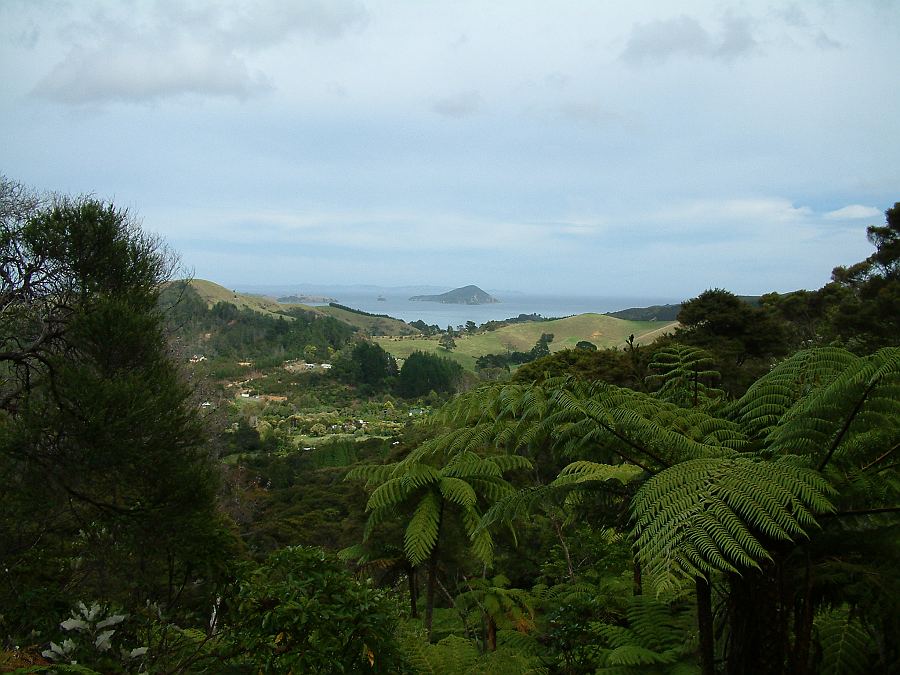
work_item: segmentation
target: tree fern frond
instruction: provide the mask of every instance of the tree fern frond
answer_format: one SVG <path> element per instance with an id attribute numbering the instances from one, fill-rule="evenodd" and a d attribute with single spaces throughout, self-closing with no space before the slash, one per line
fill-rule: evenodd
<path id="1" fill-rule="evenodd" d="M 394 504 L 388 504 L 382 507 L 375 508 L 370 514 L 363 531 L 363 541 L 367 541 L 370 537 L 375 527 L 382 522 L 396 516 L 397 512 Z"/>
<path id="2" fill-rule="evenodd" d="M 367 484 L 380 484 L 389 478 L 392 474 L 395 468 L 395 464 L 382 464 L 378 465 L 359 465 L 352 468 L 347 472 L 345 480 L 365 480 Z"/>
<path id="3" fill-rule="evenodd" d="M 691 460 L 664 471 L 645 482 L 632 501 L 632 514 L 638 555 L 648 575 L 663 585 L 669 580 L 718 571 L 734 571 L 758 566 L 768 555 L 759 538 L 783 540 L 806 535 L 807 529 L 816 525 L 812 514 L 828 512 L 833 509 L 827 497 L 827 485 L 815 471 L 784 463 L 761 462 L 750 457 Z"/>
<path id="4" fill-rule="evenodd" d="M 852 675 L 869 672 L 871 664 L 872 640 L 858 619 L 845 607 L 822 612 L 814 621 L 822 656 L 819 672 L 828 675 Z"/>
<path id="5" fill-rule="evenodd" d="M 366 510 L 369 511 L 391 505 L 396 505 L 403 501 L 410 492 L 410 488 L 405 478 L 390 478 L 374 490 L 369 499 L 366 506 Z"/>
<path id="6" fill-rule="evenodd" d="M 436 483 L 441 480 L 441 472 L 428 464 L 417 463 L 409 466 L 403 474 L 402 478 L 398 479 L 402 481 L 407 492 L 411 492 L 432 484 Z"/>
<path id="7" fill-rule="evenodd" d="M 441 494 L 445 500 L 452 502 L 467 509 L 471 509 L 476 503 L 477 497 L 472 485 L 465 481 L 451 476 L 445 476 L 440 478 L 438 484 Z"/>
<path id="8" fill-rule="evenodd" d="M 404 538 L 404 549 L 408 559 L 412 565 L 419 565 L 427 559 L 436 544 L 440 525 L 441 511 L 440 498 L 432 491 L 428 491 L 419 502 L 407 526 Z"/>
<path id="9" fill-rule="evenodd" d="M 495 464 L 501 472 L 513 470 L 531 469 L 533 466 L 532 462 L 526 457 L 519 455 L 511 454 L 513 455 L 491 455 L 485 458 L 488 462 Z"/>

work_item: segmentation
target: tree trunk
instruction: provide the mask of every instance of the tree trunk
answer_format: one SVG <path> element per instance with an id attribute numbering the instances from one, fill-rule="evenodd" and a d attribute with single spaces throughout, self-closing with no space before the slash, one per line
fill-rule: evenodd
<path id="1" fill-rule="evenodd" d="M 497 647 L 497 626 L 496 622 L 492 616 L 486 613 L 487 628 L 486 631 L 486 644 L 487 650 L 491 652 L 496 651 Z"/>
<path id="2" fill-rule="evenodd" d="M 431 635 L 435 593 L 437 582 L 437 564 L 444 505 L 441 499 L 438 522 L 437 537 L 428 562 L 428 578 L 426 596 L 426 605 L 425 626 L 428 638 L 430 641 Z"/>
<path id="3" fill-rule="evenodd" d="M 730 575 L 730 594 L 729 623 L 730 627 L 729 646 L 726 662 L 727 675 L 782 675 L 785 671 L 785 662 L 787 635 L 785 613 L 782 606 L 776 565 L 769 565 L 762 571 L 748 571 L 742 576 Z"/>
<path id="4" fill-rule="evenodd" d="M 638 596 L 642 595 L 642 569 L 639 561 L 636 555 L 633 558 L 633 595 Z"/>
<path id="5" fill-rule="evenodd" d="M 437 560 L 437 546 L 435 546 L 429 558 L 428 567 L 428 577 L 426 593 L 425 626 L 428 638 L 430 639 L 431 635 L 435 592 L 436 588 Z"/>
<path id="6" fill-rule="evenodd" d="M 414 618 L 418 618 L 418 586 L 417 581 L 416 568 L 412 566 L 408 566 L 407 573 L 409 589 L 411 617 Z"/>
<path id="7" fill-rule="evenodd" d="M 697 601 L 697 610 L 700 645 L 701 671 L 702 675 L 715 675 L 715 646 L 712 607 L 711 584 L 704 578 L 699 576 L 695 578 Z"/>
<path id="8" fill-rule="evenodd" d="M 813 622 L 814 616 L 812 598 L 812 590 L 813 584 L 810 561 L 807 559 L 804 589 L 802 594 L 795 603 L 794 612 L 794 644 L 789 657 L 789 672 L 796 675 L 805 675 L 809 672 Z"/>

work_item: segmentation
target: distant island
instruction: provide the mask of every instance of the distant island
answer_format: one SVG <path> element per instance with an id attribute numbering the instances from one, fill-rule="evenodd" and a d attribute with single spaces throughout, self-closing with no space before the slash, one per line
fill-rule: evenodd
<path id="1" fill-rule="evenodd" d="M 295 295 L 285 296 L 277 298 L 277 302 L 284 304 L 305 304 L 310 303 L 323 304 L 337 302 L 335 298 L 320 296 L 300 294 L 302 295 Z"/>
<path id="2" fill-rule="evenodd" d="M 410 297 L 409 301 L 437 302 L 445 304 L 459 304 L 476 305 L 497 303 L 501 302 L 475 285 L 468 285 L 437 295 L 421 295 Z"/>

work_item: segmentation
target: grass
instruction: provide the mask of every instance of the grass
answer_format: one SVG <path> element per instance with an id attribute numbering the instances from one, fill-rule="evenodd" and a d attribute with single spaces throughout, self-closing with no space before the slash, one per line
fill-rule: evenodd
<path id="1" fill-rule="evenodd" d="M 337 307 L 327 306 L 315 307 L 315 309 L 361 330 L 371 335 L 389 336 L 412 335 L 419 335 L 419 331 L 401 320 L 390 318 L 368 316 L 345 310 Z"/>
<path id="2" fill-rule="evenodd" d="M 192 279 L 191 285 L 206 302 L 210 308 L 220 301 L 230 303 L 241 309 L 247 309 L 271 316 L 284 316 L 281 312 L 289 308 L 299 306 L 307 308 L 302 305 L 289 305 L 279 303 L 273 299 L 258 295 L 238 293 L 209 281 L 197 279 Z M 293 317 L 284 317 L 288 319 Z"/>
<path id="3" fill-rule="evenodd" d="M 629 335 L 634 334 L 637 342 L 642 343 L 650 342 L 668 330 L 674 329 L 676 322 L 654 321 L 628 321 L 604 315 L 591 313 L 545 322 L 533 322 L 508 325 L 495 331 L 457 336 L 455 349 L 449 352 L 438 345 L 438 337 L 388 337 L 376 338 L 379 344 L 396 358 L 405 359 L 415 351 L 435 353 L 454 360 L 467 370 L 474 371 L 476 358 L 486 354 L 513 351 L 529 351 L 543 333 L 553 333 L 554 339 L 550 346 L 551 351 L 574 348 L 578 341 L 586 340 L 601 348 L 623 346 Z"/>
<path id="4" fill-rule="evenodd" d="M 368 334 L 394 336 L 419 334 L 418 330 L 397 319 L 367 316 L 329 306 L 318 306 L 314 307 L 302 304 L 280 303 L 273 299 L 260 295 L 237 293 L 207 280 L 193 279 L 190 284 L 211 307 L 220 301 L 230 303 L 241 309 L 247 309 L 270 316 L 283 317 L 289 320 L 294 318 L 281 313 L 289 309 L 299 308 L 318 314 L 331 316 Z"/>

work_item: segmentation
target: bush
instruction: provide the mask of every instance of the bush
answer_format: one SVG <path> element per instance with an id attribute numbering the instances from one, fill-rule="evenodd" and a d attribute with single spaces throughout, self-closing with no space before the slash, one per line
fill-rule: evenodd
<path id="1" fill-rule="evenodd" d="M 264 672 L 396 673 L 402 670 L 398 646 L 395 637 L 399 614 L 397 604 L 381 590 L 370 587 L 352 577 L 339 561 L 318 548 L 295 546 L 277 551 L 245 577 L 238 589 L 235 623 L 237 646 L 254 667 Z"/>

